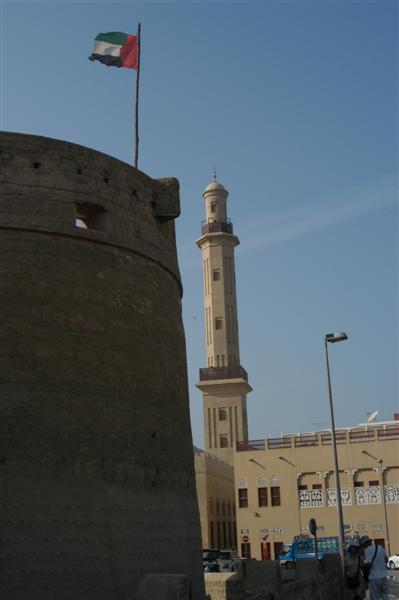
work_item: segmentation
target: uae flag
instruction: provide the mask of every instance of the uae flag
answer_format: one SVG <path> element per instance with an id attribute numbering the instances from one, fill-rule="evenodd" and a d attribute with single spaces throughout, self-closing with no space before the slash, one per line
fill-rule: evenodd
<path id="1" fill-rule="evenodd" d="M 136 69 L 138 68 L 138 40 L 137 36 L 118 32 L 109 32 L 107 33 L 99 33 L 95 39 L 95 44 L 93 52 L 88 59 L 92 61 L 97 60 L 108 66 L 122 67 Z"/>

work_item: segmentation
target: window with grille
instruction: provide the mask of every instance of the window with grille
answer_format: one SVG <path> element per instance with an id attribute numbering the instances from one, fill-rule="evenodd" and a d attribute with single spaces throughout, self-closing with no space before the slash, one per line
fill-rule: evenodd
<path id="1" fill-rule="evenodd" d="M 246 488 L 242 488 L 238 490 L 238 492 L 239 508 L 248 507 L 248 489 Z"/>
<path id="2" fill-rule="evenodd" d="M 220 421 L 224 421 L 227 420 L 227 411 L 224 409 L 219 409 L 219 419 Z"/>
<path id="3" fill-rule="evenodd" d="M 268 505 L 268 501 L 267 488 L 265 487 L 259 487 L 258 490 L 258 506 L 261 507 L 267 507 Z"/>
<path id="4" fill-rule="evenodd" d="M 272 487 L 271 488 L 271 506 L 280 506 L 281 504 L 280 487 L 278 486 L 274 486 Z"/>

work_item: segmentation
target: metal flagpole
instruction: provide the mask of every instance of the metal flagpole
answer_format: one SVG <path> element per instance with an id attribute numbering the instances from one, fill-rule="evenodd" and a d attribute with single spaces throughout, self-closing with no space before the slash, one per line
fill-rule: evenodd
<path id="1" fill-rule="evenodd" d="M 140 56 L 141 34 L 141 23 L 138 24 L 137 39 L 137 65 L 136 88 L 135 115 L 135 149 L 134 164 L 135 168 L 138 168 L 138 154 L 139 142 L 138 119 L 138 114 L 139 92 L 140 66 Z"/>

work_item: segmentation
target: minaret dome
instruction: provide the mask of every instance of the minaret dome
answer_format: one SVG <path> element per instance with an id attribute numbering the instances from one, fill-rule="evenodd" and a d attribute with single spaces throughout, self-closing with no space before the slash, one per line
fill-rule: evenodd
<path id="1" fill-rule="evenodd" d="M 212 181 L 206 188 L 203 193 L 203 195 L 205 202 L 206 222 L 222 221 L 226 221 L 227 217 L 227 202 L 228 192 L 222 184 L 216 181 Z"/>

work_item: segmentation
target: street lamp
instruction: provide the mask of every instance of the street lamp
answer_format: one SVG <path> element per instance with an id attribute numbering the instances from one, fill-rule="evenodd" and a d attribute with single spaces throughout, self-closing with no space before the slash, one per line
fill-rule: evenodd
<path id="1" fill-rule="evenodd" d="M 370 457 L 378 463 L 379 467 L 380 484 L 382 489 L 383 507 L 384 510 L 385 528 L 387 540 L 387 544 L 388 556 L 390 555 L 390 547 L 389 536 L 388 521 L 386 504 L 384 484 L 383 469 L 383 460 L 377 457 L 365 450 L 362 450 L 362 454 L 366 455 Z"/>
<path id="2" fill-rule="evenodd" d="M 337 515 L 339 535 L 339 540 L 340 554 L 343 568 L 344 562 L 344 550 L 345 546 L 344 529 L 341 493 L 339 474 L 337 451 L 336 438 L 333 407 L 332 392 L 330 373 L 327 343 L 334 343 L 346 340 L 349 338 L 345 332 L 337 332 L 335 333 L 330 333 L 325 335 L 324 340 L 327 374 L 329 398 L 332 442 L 333 452 L 334 472 L 336 484 L 336 495 Z"/>

